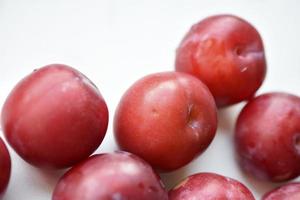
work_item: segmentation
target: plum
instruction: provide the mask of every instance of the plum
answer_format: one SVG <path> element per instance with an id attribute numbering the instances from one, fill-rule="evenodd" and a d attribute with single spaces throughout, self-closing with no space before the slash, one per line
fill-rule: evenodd
<path id="1" fill-rule="evenodd" d="M 240 114 L 236 123 L 235 138 L 235 145 L 239 163 L 244 170 L 249 173 L 260 179 L 272 181 L 283 181 L 291 179 L 298 176 L 300 173 L 300 98 L 294 95 L 286 93 L 274 92 L 261 95 L 251 100 L 243 109 Z"/>
<path id="2" fill-rule="evenodd" d="M 255 200 L 254 196 L 247 187 L 238 181 L 224 176 L 213 173 L 199 173 L 190 176 L 184 180 L 178 185 L 176 187 L 169 191 L 169 200 Z"/>
<path id="3" fill-rule="evenodd" d="M 162 171 L 170 171 L 181 167 L 188 163 L 207 148 L 215 136 L 217 121 L 216 108 L 214 100 L 211 94 L 205 85 L 198 79 L 188 74 L 176 72 L 162 72 L 149 75 L 139 80 L 128 89 L 120 101 L 115 113 L 114 122 L 114 131 L 116 140 L 121 149 L 136 154 L 148 162 L 154 167 Z"/>
<path id="4" fill-rule="evenodd" d="M 153 170 L 150 165 L 138 157 L 130 153 L 124 152 L 114 152 L 116 153 L 93 155 L 85 161 L 77 165 L 67 172 L 59 181 L 53 193 L 52 200 L 168 200 L 168 195 L 159 177 Z"/>
<path id="5" fill-rule="evenodd" d="M 207 85 L 215 99 L 218 107 L 222 107 L 234 104 L 252 97 L 256 91 L 261 85 L 265 77 L 266 71 L 266 63 L 263 44 L 260 35 L 254 27 L 246 21 L 236 16 L 230 15 L 216 15 L 207 18 L 194 25 L 186 35 L 178 47 L 176 55 L 175 67 L 177 71 L 185 72 L 193 75 L 200 79 Z"/>
<path id="6" fill-rule="evenodd" d="M 300 183 L 293 182 L 295 183 L 289 183 L 274 189 L 263 196 L 262 200 L 296 200 L 300 199 Z"/>
<path id="7" fill-rule="evenodd" d="M 7 187 L 9 182 L 11 170 L 11 161 L 10 156 L 5 144 L 1 138 L 0 139 L 0 176 L 0 198 L 1 198 L 6 190 Z"/>
<path id="8" fill-rule="evenodd" d="M 108 123 L 108 110 L 105 101 L 96 87 L 90 80 L 78 71 L 68 66 L 60 64 L 52 64 L 36 70 L 27 76 L 17 84 L 7 98 L 3 108 L 1 121 L 5 136 L 8 142 L 17 153 L 26 161 L 35 166 L 54 169 L 68 167 L 88 157 L 101 143 L 105 135 Z"/>

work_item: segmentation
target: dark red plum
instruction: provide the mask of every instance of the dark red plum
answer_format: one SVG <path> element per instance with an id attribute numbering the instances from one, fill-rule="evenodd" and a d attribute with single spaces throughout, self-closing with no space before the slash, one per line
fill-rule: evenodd
<path id="1" fill-rule="evenodd" d="M 212 173 L 199 173 L 190 176 L 184 180 L 176 187 L 169 191 L 169 200 L 255 200 L 255 198 L 247 187 L 238 181 L 224 176 Z"/>
<path id="2" fill-rule="evenodd" d="M 261 37 L 257 30 L 249 23 L 243 19 L 232 15 L 217 15 L 206 18 L 194 25 L 186 35 L 180 44 L 177 50 L 175 66 L 177 71 L 185 72 L 193 75 L 201 80 L 207 85 L 214 97 L 218 107 L 222 107 L 234 104 L 252 97 L 261 85 L 265 77 L 266 71 L 266 63 L 263 44 Z"/>
<path id="3" fill-rule="evenodd" d="M 92 156 L 85 161 L 69 170 L 59 181 L 53 193 L 52 200 L 129 200 L 168 200 L 168 195 L 159 177 L 152 169 L 150 165 L 138 157 L 132 154 L 124 152 L 116 152 L 118 153 L 102 154 Z"/>
<path id="4" fill-rule="evenodd" d="M 62 168 L 71 166 L 86 158 L 95 151 L 102 141 L 105 135 L 108 123 L 108 110 L 105 102 L 97 88 L 82 74 L 78 71 L 65 65 L 57 64 L 52 64 L 36 70 L 27 76 L 16 85 L 7 98 L 2 110 L 1 120 L 4 134 L 8 142 L 17 153 L 26 161 L 38 167 L 53 168 Z"/>
<path id="5" fill-rule="evenodd" d="M 244 170 L 258 178 L 271 181 L 285 181 L 297 177 L 300 173 L 300 98 L 294 95 L 285 93 L 268 93 L 259 96 L 251 100 L 243 109 L 239 115 L 236 125 L 235 136 L 235 142 L 239 163 Z"/>
<path id="6" fill-rule="evenodd" d="M 177 169 L 185 165 L 199 155 L 209 146 L 215 135 L 217 123 L 216 107 L 213 97 L 207 88 L 201 81 L 190 75 L 184 73 L 174 72 L 163 72 L 149 75 L 139 80 L 128 89 L 120 101 L 115 113 L 114 122 L 114 130 L 116 141 L 123 150 L 134 153 L 150 163 L 153 167 L 162 171 L 169 171 Z"/>
<path id="7" fill-rule="evenodd" d="M 7 187 L 10 179 L 11 169 L 11 162 L 10 155 L 5 144 L 1 138 L 0 139 L 0 198 L 1 198 L 6 190 Z"/>
<path id="8" fill-rule="evenodd" d="M 262 200 L 296 200 L 300 199 L 300 183 L 288 183 L 284 185 L 274 189 L 263 196 Z"/>

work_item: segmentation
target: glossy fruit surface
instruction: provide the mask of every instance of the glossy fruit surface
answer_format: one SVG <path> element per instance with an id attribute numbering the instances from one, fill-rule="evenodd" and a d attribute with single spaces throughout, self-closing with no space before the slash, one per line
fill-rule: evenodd
<path id="1" fill-rule="evenodd" d="M 256 29 L 246 21 L 238 17 L 230 15 L 215 15 L 207 18 L 194 25 L 186 35 L 178 47 L 177 52 L 175 65 L 177 71 L 186 72 L 195 76 L 204 82 L 208 86 L 216 101 L 217 106 L 221 107 L 233 104 L 251 98 L 262 83 L 265 77 L 266 71 L 266 63 L 262 39 Z"/>
<path id="2" fill-rule="evenodd" d="M 55 168 L 61 168 L 68 167 L 88 157 L 101 143 L 105 135 L 108 123 L 108 110 L 105 102 L 98 90 L 85 76 L 78 71 L 65 65 L 56 64 L 46 66 L 34 71 L 18 83 L 8 96 L 2 110 L 2 116 L 1 120 L 3 130 L 8 142 L 19 155 L 26 161 L 38 167 Z"/>
<path id="3" fill-rule="evenodd" d="M 167 192 L 166 192 L 162 183 L 149 164 L 132 154 L 124 152 L 117 152 L 117 153 L 93 155 L 85 161 L 69 170 L 59 181 L 54 191 L 52 200 L 168 200 Z"/>
<path id="4" fill-rule="evenodd" d="M 132 85 L 123 96 L 116 111 L 114 121 L 114 131 L 117 142 L 122 149 L 138 155 L 150 163 L 154 167 L 166 171 L 174 170 L 183 166 L 200 154 L 208 147 L 215 135 L 217 123 L 216 108 L 214 100 L 206 86 L 200 81 L 192 76 L 184 73 L 174 72 L 164 72 L 149 75 L 141 79 Z"/>
<path id="5" fill-rule="evenodd" d="M 276 188 L 263 196 L 262 200 L 296 200 L 300 199 L 300 183 L 289 183 L 280 187 Z"/>
<path id="6" fill-rule="evenodd" d="M 224 176 L 212 173 L 199 173 L 190 176 L 184 180 L 176 187 L 169 191 L 169 200 L 255 200 L 253 195 L 247 187 L 238 181 Z"/>
<path id="7" fill-rule="evenodd" d="M 300 173 L 300 98 L 294 95 L 283 93 L 268 93 L 259 96 L 250 101 L 243 109 L 239 116 L 236 124 L 235 143 L 239 161 L 243 169 L 248 172 L 261 179 L 276 181 L 283 181 L 291 179 L 298 176 Z"/>

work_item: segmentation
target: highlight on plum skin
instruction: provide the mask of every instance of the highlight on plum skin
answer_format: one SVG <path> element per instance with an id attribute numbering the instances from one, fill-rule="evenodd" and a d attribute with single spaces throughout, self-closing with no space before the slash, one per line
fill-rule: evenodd
<path id="1" fill-rule="evenodd" d="M 133 200 L 168 200 L 168 195 L 158 175 L 153 170 L 149 164 L 133 154 L 125 152 L 116 152 L 114 153 L 93 155 L 85 161 L 70 169 L 59 181 L 53 193 L 52 200 L 89 200 L 93 199 L 110 200 L 128 199 Z"/>
<path id="2" fill-rule="evenodd" d="M 11 169 L 11 160 L 10 155 L 4 142 L 0 137 L 0 198 L 2 197 L 5 192 L 8 185 L 10 179 Z"/>
<path id="3" fill-rule="evenodd" d="M 248 22 L 236 16 L 230 15 L 216 15 L 204 19 L 192 26 L 181 42 L 177 50 L 176 55 L 175 67 L 177 71 L 185 72 L 193 75 L 201 80 L 207 85 L 214 97 L 218 107 L 222 107 L 234 104 L 252 97 L 264 81 L 266 70 L 266 62 L 262 38 L 256 29 Z"/>
<path id="4" fill-rule="evenodd" d="M 63 168 L 71 166 L 86 158 L 95 151 L 102 141 L 105 135 L 108 123 L 108 110 L 105 102 L 99 91 L 91 81 L 80 72 L 68 66 L 60 64 L 52 64 L 36 70 L 20 81 L 11 92 L 6 100 L 2 110 L 1 122 L 5 137 L 14 150 L 27 162 L 38 167 L 49 168 Z"/>
<path id="5" fill-rule="evenodd" d="M 198 173 L 188 177 L 176 186 L 171 190 L 169 192 L 169 200 L 178 200 L 193 199 L 214 200 L 218 199 L 227 200 L 237 199 L 246 200 L 255 200 L 254 196 L 248 188 L 243 184 L 236 180 L 220 175 L 213 173 Z"/>
<path id="6" fill-rule="evenodd" d="M 291 94 L 274 92 L 261 95 L 251 100 L 242 110 L 236 123 L 235 140 L 236 151 L 238 160 L 242 168 L 247 172 L 260 179 L 278 182 L 292 179 L 300 175 L 300 97 Z"/>
<path id="7" fill-rule="evenodd" d="M 176 72 L 163 72 L 148 75 L 142 78 L 133 84 L 126 92 L 121 99 L 115 113 L 114 120 L 114 132 L 116 140 L 121 149 L 136 154 L 148 162 L 155 168 L 163 172 L 175 170 L 187 164 L 203 152 L 209 146 L 215 135 L 217 123 L 216 107 L 213 97 L 205 85 L 193 76 L 184 73 Z"/>
<path id="8" fill-rule="evenodd" d="M 298 182 L 291 182 L 293 183 L 288 183 L 279 187 L 278 187 L 271 191 L 267 193 L 263 196 L 262 200 L 296 200 L 300 199 L 300 183 Z"/>

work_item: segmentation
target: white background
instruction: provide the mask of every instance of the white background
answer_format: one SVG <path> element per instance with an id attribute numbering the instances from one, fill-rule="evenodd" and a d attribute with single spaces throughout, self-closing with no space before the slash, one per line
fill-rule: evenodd
<path id="1" fill-rule="evenodd" d="M 110 124 L 104 141 L 97 152 L 110 152 L 116 148 L 112 132 L 112 120 L 115 108 L 122 94 L 132 83 L 146 74 L 161 71 L 173 70 L 175 50 L 180 41 L 192 24 L 212 14 L 229 13 L 238 15 L 250 21 L 262 35 L 265 45 L 268 67 L 267 78 L 258 93 L 270 91 L 284 91 L 300 95 L 300 12 L 300 1 L 294 0 L 277 1 L 271 0 L 224 0 L 220 1 L 212 0 L 187 0 L 183 1 L 169 0 L 101 0 L 70 1 L 62 0 L 0 0 L 0 108 L 11 89 L 21 78 L 28 74 L 34 69 L 52 63 L 64 63 L 76 68 L 85 74 L 98 86 L 108 105 L 110 113 Z M 232 140 L 234 123 L 238 113 L 244 103 L 219 111 L 219 129 L 215 139 L 207 151 L 200 157 L 187 166 L 177 171 L 162 176 L 164 182 L 170 187 L 189 174 L 206 171 L 215 172 L 240 180 L 250 188 L 257 198 L 277 184 L 257 181 L 241 172 L 235 161 Z M 10 147 L 13 166 L 11 180 L 7 191 L 4 200 L 50 200 L 52 191 L 55 184 L 62 172 L 44 171 L 32 167 L 19 158 Z"/>

